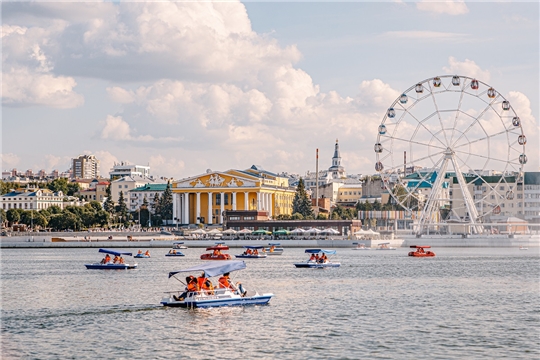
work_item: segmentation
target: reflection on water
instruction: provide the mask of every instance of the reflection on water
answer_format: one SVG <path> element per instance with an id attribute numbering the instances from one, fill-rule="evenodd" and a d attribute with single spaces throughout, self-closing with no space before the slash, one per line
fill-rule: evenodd
<path id="1" fill-rule="evenodd" d="M 184 258 L 164 257 L 168 249 L 154 249 L 151 259 L 136 259 L 140 267 L 135 270 L 86 270 L 83 264 L 102 259 L 95 249 L 2 249 L 2 358 L 86 358 L 109 357 L 138 359 L 183 358 L 187 359 L 224 358 L 378 358 L 536 358 L 540 356 L 538 346 L 539 250 L 435 248 L 436 258 L 409 258 L 407 248 L 394 251 L 354 251 L 350 249 L 338 249 L 337 257 L 343 267 L 335 269 L 296 269 L 292 264 L 307 257 L 301 249 L 286 249 L 283 255 L 259 259 L 246 259 L 247 270 L 239 272 L 233 280 L 243 282 L 247 287 L 276 294 L 268 306 L 260 306 L 195 310 L 162 307 L 158 304 L 164 292 L 177 289 L 181 284 L 167 277 L 168 272 L 198 264 L 203 249 L 186 249 Z"/>

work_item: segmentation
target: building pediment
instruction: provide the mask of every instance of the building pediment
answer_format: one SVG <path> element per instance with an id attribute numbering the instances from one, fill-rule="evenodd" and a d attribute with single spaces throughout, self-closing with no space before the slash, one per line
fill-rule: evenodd
<path id="1" fill-rule="evenodd" d="M 248 187 L 252 187 L 256 186 L 256 182 L 250 179 L 225 173 L 214 172 L 194 177 L 181 181 L 177 181 L 175 188 L 229 188 Z"/>

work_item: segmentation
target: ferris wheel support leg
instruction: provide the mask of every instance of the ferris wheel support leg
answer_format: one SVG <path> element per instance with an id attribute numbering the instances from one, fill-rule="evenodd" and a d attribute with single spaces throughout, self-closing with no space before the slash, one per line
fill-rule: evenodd
<path id="1" fill-rule="evenodd" d="M 466 182 L 454 156 L 452 154 L 451 158 L 456 174 L 460 188 L 462 192 L 465 204 L 469 215 L 471 226 L 473 233 L 480 234 L 483 232 L 483 226 L 477 223 L 478 216 L 478 212 L 475 205 L 472 197 L 467 186 Z"/>
<path id="2" fill-rule="evenodd" d="M 425 226 L 429 234 L 429 227 L 431 223 L 439 223 L 441 219 L 433 219 L 433 215 L 437 213 L 440 206 L 439 202 L 442 184 L 445 177 L 447 167 L 449 158 L 445 157 L 436 178 L 423 210 L 422 211 L 419 223 L 419 228 L 417 233 L 421 234 Z"/>

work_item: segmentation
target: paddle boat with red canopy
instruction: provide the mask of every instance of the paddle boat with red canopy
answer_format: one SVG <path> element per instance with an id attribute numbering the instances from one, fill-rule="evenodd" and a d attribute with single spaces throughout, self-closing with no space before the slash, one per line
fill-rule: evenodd
<path id="1" fill-rule="evenodd" d="M 214 246 L 206 248 L 206 251 L 213 251 L 210 253 L 206 253 L 201 255 L 200 258 L 203 260 L 231 260 L 232 258 L 230 254 L 222 253 L 222 251 L 230 250 L 229 249 L 229 247 L 225 245 L 221 242 L 219 242 Z"/>
<path id="2" fill-rule="evenodd" d="M 412 251 L 408 253 L 408 256 L 419 257 L 434 257 L 435 255 L 435 253 L 431 251 L 426 251 L 423 249 L 431 248 L 431 246 L 423 246 L 413 245 L 409 247 L 411 248 L 415 248 L 416 250 L 417 251 Z"/>
<path id="3" fill-rule="evenodd" d="M 247 290 L 239 282 L 235 284 L 231 282 L 223 284 L 220 279 L 221 286 L 212 290 L 190 291 L 174 291 L 166 292 L 167 295 L 161 300 L 161 304 L 165 306 L 175 307 L 196 308 L 207 308 L 229 306 L 262 305 L 267 304 L 273 296 L 272 292 L 260 294 L 255 290 Z M 242 261 L 228 261 L 220 263 L 206 263 L 177 271 L 169 272 L 169 278 L 173 277 L 180 282 L 185 285 L 179 274 L 192 274 L 192 276 L 198 276 L 200 272 L 204 272 L 204 277 L 211 281 L 211 278 L 223 275 L 227 275 L 231 272 L 246 269 L 246 264 Z"/>
<path id="4" fill-rule="evenodd" d="M 235 255 L 236 258 L 265 258 L 268 256 L 266 255 L 264 246 L 244 246 L 245 250 L 243 254 Z"/>
<path id="5" fill-rule="evenodd" d="M 327 268 L 340 267 L 341 264 L 338 262 L 331 262 L 327 257 L 327 255 L 336 255 L 336 250 L 314 249 L 306 249 L 305 253 L 313 255 L 306 261 L 299 263 L 294 264 L 296 268 Z M 318 259 L 314 259 L 317 254 Z"/>
<path id="6" fill-rule="evenodd" d="M 138 264 L 131 264 L 123 263 L 122 255 L 132 256 L 132 252 L 122 252 L 106 249 L 99 249 L 99 252 L 107 254 L 106 256 L 100 263 L 86 264 L 85 265 L 87 269 L 133 269 L 137 268 Z M 111 260 L 109 255 L 114 255 L 120 258 L 120 262 L 116 262 L 116 263 Z"/>

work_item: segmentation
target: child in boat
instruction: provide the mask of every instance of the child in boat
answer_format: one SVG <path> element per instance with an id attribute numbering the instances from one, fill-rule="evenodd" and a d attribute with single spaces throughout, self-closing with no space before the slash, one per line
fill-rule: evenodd
<path id="1" fill-rule="evenodd" d="M 316 261 L 316 258 L 315 254 L 311 254 L 310 259 L 309 257 L 309 261 Z"/>
<path id="2" fill-rule="evenodd" d="M 145 255 L 146 256 L 150 256 L 149 250 L 146 250 Z"/>
<path id="3" fill-rule="evenodd" d="M 120 264 L 124 264 L 125 262 L 123 258 L 124 257 L 119 257 L 118 263 L 119 261 Z"/>

